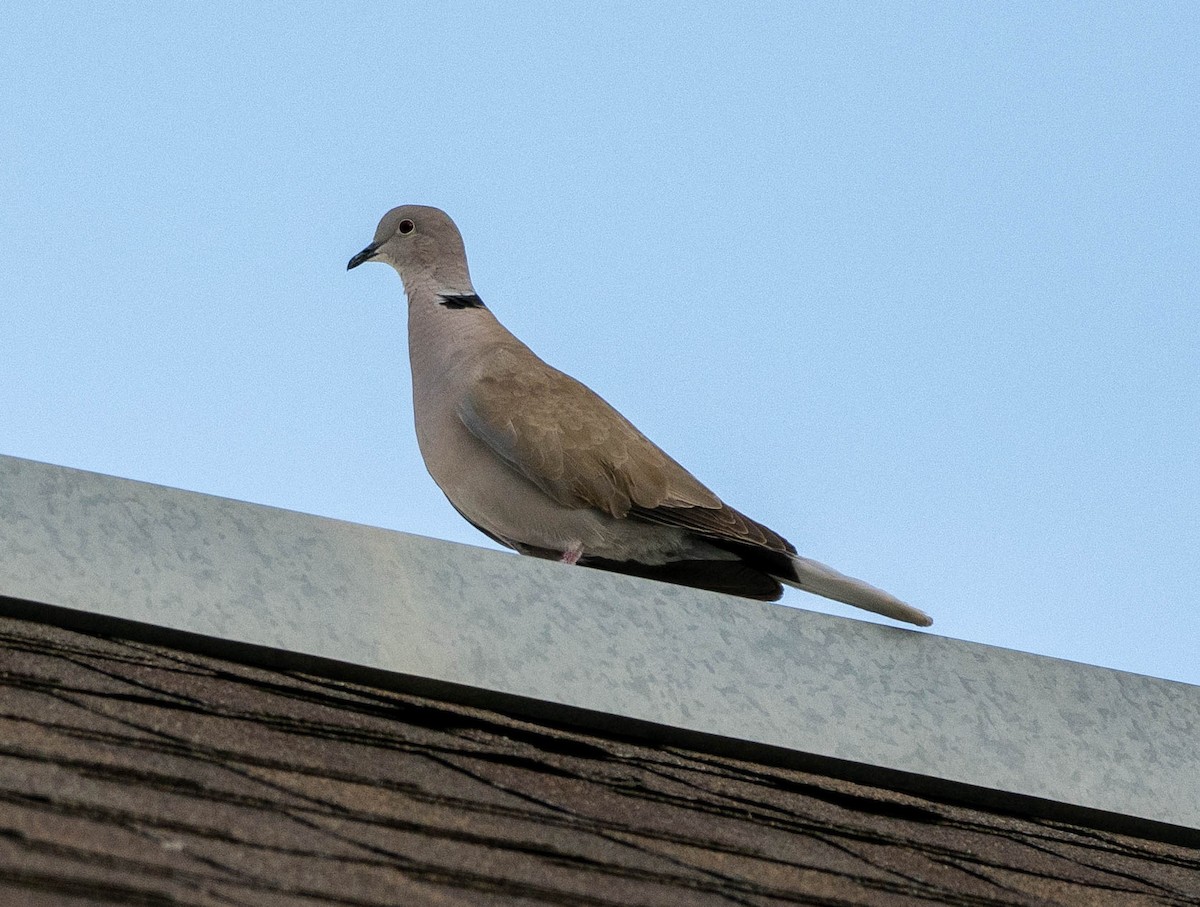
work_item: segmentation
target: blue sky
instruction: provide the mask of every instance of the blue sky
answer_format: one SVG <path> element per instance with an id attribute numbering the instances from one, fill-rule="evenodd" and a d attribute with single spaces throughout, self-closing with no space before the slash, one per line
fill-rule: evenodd
<path id="1" fill-rule="evenodd" d="M 401 282 L 385 266 L 344 271 L 388 207 L 411 201 L 446 208 L 464 232 L 476 287 L 495 313 L 543 357 L 591 385 L 730 503 L 788 536 L 802 552 L 882 586 L 932 613 L 941 634 L 1200 684 L 1200 207 L 1199 6 L 1192 4 L 588 4 L 293 4 L 270 15 L 255 4 L 170 5 L 19 4 L 8 13 L 0 65 L 0 252 L 6 329 L 0 342 L 0 452 L 474 544 L 490 544 L 456 516 L 424 471 L 413 437 Z M 785 603 L 859 617 L 861 613 L 791 591 Z"/>

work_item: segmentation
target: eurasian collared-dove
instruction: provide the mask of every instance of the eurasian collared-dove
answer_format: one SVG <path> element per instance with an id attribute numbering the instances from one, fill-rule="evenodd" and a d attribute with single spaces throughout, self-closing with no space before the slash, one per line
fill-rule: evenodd
<path id="1" fill-rule="evenodd" d="M 469 277 L 464 245 L 457 227 L 441 209 L 404 205 L 388 212 L 379 223 L 373 242 L 349 261 L 348 270 L 373 259 L 389 264 L 400 274 L 409 302 L 409 341 L 417 441 L 429 472 L 458 512 L 483 533 L 520 553 L 768 601 L 781 597 L 782 583 L 902 621 L 928 627 L 931 618 L 885 592 L 799 555 L 788 540 L 730 507 L 636 429 L 630 422 L 586 386 L 545 363 L 498 322 L 476 293 Z"/>

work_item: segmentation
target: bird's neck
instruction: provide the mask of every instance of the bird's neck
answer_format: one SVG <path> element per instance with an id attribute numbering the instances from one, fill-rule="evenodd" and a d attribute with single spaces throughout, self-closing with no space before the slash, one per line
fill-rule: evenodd
<path id="1" fill-rule="evenodd" d="M 434 392 L 456 376 L 464 378 L 472 373 L 471 363 L 478 362 L 492 347 L 520 343 L 497 320 L 483 304 L 468 281 L 452 286 L 430 280 L 411 279 L 404 281 L 409 303 L 408 321 L 409 351 L 415 379 L 419 373 L 436 386 L 429 389 Z"/>

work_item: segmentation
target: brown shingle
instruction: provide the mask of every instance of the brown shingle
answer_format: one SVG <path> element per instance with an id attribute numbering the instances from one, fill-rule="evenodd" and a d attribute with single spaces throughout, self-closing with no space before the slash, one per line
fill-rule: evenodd
<path id="1" fill-rule="evenodd" d="M 1200 853 L 1191 848 L 928 799 L 805 772 L 523 721 L 498 712 L 306 675 L 248 666 L 163 647 L 0 618 L 0 904 L 105 903 L 212 905 L 459 903 L 638 905 L 1194 904 L 1200 902 Z"/>

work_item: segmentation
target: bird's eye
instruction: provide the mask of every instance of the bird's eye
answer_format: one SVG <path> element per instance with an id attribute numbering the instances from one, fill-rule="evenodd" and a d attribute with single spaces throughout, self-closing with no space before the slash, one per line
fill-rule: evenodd
<path id="1" fill-rule="evenodd" d="M 412 232 L 415 228 L 414 221 L 407 219 L 400 221 L 398 228 L 398 232 L 403 235 L 406 235 Z"/>

